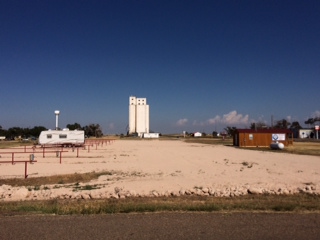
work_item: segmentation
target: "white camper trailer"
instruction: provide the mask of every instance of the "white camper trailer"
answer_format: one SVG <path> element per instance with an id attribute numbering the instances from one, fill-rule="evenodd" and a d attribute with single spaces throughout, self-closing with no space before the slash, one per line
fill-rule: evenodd
<path id="1" fill-rule="evenodd" d="M 80 130 L 74 130 L 64 129 L 62 130 L 54 130 L 42 131 L 40 134 L 39 139 L 39 143 L 40 145 L 51 144 L 59 145 L 76 146 L 83 145 L 84 143 L 84 131 Z"/>

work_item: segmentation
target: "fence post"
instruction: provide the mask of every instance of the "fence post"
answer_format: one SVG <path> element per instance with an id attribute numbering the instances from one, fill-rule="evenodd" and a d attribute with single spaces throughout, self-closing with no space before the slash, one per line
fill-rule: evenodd
<path id="1" fill-rule="evenodd" d="M 25 161 L 25 179 L 26 179 L 28 175 L 27 174 L 27 161 Z"/>

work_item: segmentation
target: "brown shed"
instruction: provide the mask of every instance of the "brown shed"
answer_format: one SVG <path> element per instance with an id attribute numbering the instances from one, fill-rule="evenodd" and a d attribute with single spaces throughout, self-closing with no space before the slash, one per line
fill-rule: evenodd
<path id="1" fill-rule="evenodd" d="M 270 147 L 270 143 L 276 142 L 283 143 L 285 147 L 286 146 L 293 144 L 293 134 L 291 130 L 287 129 L 256 129 L 258 130 L 252 129 L 237 129 L 233 137 L 233 144 L 234 146 L 245 147 Z"/>

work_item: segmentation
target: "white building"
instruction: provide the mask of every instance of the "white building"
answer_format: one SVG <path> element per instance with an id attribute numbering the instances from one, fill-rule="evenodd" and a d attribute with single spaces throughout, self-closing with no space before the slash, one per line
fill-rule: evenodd
<path id="1" fill-rule="evenodd" d="M 312 129 L 299 129 L 299 138 L 311 138 L 313 132 L 313 134 L 314 135 L 313 131 L 314 133 L 314 130 Z"/>
<path id="2" fill-rule="evenodd" d="M 149 133 L 149 105 L 147 105 L 147 99 L 145 98 L 137 98 L 134 96 L 130 96 L 129 99 L 129 134 L 136 133 L 140 136 L 141 136 L 145 133 Z"/>
<path id="3" fill-rule="evenodd" d="M 159 138 L 159 133 L 145 133 L 141 136 L 144 138 Z"/>
<path id="4" fill-rule="evenodd" d="M 195 132 L 194 135 L 194 137 L 202 137 L 202 133 L 198 132 Z"/>

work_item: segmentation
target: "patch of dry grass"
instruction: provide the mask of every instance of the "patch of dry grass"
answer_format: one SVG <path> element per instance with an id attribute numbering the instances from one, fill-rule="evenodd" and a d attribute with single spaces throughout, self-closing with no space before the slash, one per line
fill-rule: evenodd
<path id="1" fill-rule="evenodd" d="M 16 141 L 0 141 L 0 149 L 13 148 L 13 147 L 28 146 L 32 146 L 36 143 L 32 141 L 25 142 L 14 140 Z"/>
<path id="2" fill-rule="evenodd" d="M 7 179 L 0 179 L 0 185 L 4 184 L 14 186 L 37 186 L 53 184 L 67 184 L 79 182 L 84 182 L 82 183 L 88 182 L 94 179 L 96 179 L 100 176 L 105 175 L 111 175 L 114 173 L 111 171 L 105 171 L 103 172 L 92 172 L 79 174 L 77 173 L 73 174 L 57 175 L 41 177 L 36 177 L 24 179 L 19 178 Z"/>
<path id="3" fill-rule="evenodd" d="M 119 213 L 142 212 L 180 211 L 203 211 L 207 212 L 218 211 L 249 211 L 272 212 L 320 212 L 320 196 L 299 194 L 297 195 L 286 195 L 281 196 L 267 195 L 250 195 L 234 198 L 221 198 L 193 196 L 167 197 L 147 197 L 143 198 L 135 197 L 123 199 L 83 200 L 85 199 L 71 200 L 56 200 L 40 201 L 6 202 L 0 202 L 0 215 L 30 214 L 59 214 L 63 215 L 70 214 L 98 214 Z"/>
<path id="4" fill-rule="evenodd" d="M 204 144 L 221 145 L 226 145 L 230 146 L 233 145 L 233 139 L 231 138 L 225 138 L 227 139 L 219 138 L 205 137 L 199 138 L 189 137 L 187 138 L 183 138 L 184 141 L 188 143 L 199 143 Z"/>
<path id="5" fill-rule="evenodd" d="M 295 143 L 291 146 L 287 147 L 286 151 L 290 153 L 296 154 L 311 155 L 320 156 L 320 141 L 316 141 L 314 142 L 293 142 Z"/>

